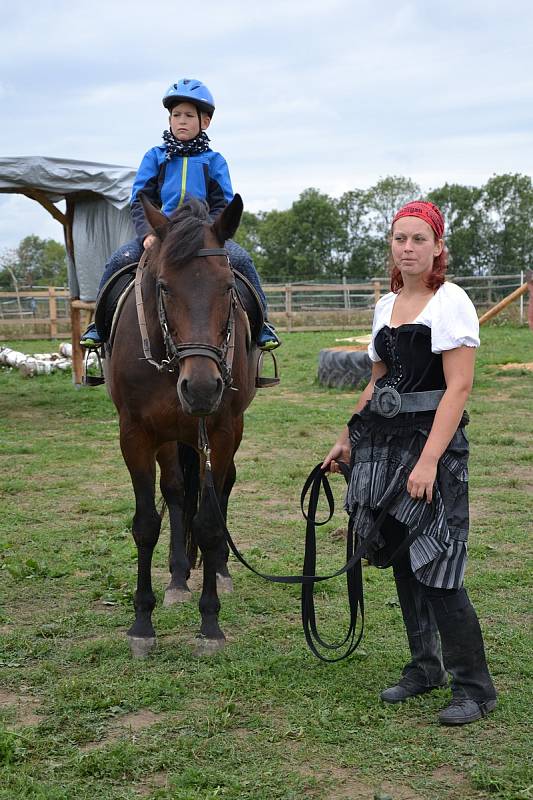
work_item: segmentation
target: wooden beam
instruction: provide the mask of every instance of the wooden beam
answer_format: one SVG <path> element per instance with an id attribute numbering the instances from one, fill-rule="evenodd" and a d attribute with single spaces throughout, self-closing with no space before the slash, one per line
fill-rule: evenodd
<path id="1" fill-rule="evenodd" d="M 481 316 L 479 320 L 479 325 L 483 324 L 495 316 L 515 300 L 527 292 L 528 286 L 527 282 L 523 284 L 496 304 Z"/>
<path id="2" fill-rule="evenodd" d="M 40 203 L 61 225 L 65 226 L 67 221 L 65 216 L 54 204 L 43 191 L 35 188 L 29 188 L 21 191 L 22 194 Z"/>

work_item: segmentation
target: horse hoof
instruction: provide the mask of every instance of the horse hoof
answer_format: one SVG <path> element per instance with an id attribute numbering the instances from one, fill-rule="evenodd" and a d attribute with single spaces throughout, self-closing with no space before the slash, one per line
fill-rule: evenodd
<path id="1" fill-rule="evenodd" d="M 217 592 L 221 594 L 228 594 L 233 592 L 233 584 L 232 579 L 229 575 L 227 576 L 222 575 L 219 573 L 216 574 L 217 588 Z"/>
<path id="2" fill-rule="evenodd" d="M 139 637 L 128 635 L 128 639 L 132 656 L 135 658 L 142 659 L 147 657 L 156 644 L 156 637 Z"/>
<path id="3" fill-rule="evenodd" d="M 167 607 L 190 601 L 192 598 L 192 592 L 188 589 L 182 589 L 174 587 L 167 587 L 164 594 L 163 606 Z"/>
<path id="4" fill-rule="evenodd" d="M 203 636 L 198 636 L 195 640 L 193 651 L 194 655 L 198 657 L 207 656 L 212 656 L 224 648 L 226 640 L 222 638 L 211 639 Z"/>

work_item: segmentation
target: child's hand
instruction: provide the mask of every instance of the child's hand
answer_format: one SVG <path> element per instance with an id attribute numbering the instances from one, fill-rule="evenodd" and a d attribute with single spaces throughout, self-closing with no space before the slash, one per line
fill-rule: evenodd
<path id="1" fill-rule="evenodd" d="M 148 234 L 143 241 L 143 246 L 145 250 L 149 249 L 156 241 L 157 237 L 153 234 Z"/>

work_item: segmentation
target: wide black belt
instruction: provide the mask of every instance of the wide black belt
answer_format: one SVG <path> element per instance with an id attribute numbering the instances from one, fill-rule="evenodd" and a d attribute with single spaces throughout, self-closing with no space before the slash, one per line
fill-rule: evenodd
<path id="1" fill-rule="evenodd" d="M 434 390 L 418 392 L 400 393 L 394 388 L 386 386 L 384 387 L 375 387 L 370 403 L 370 410 L 375 413 L 387 418 L 391 418 L 400 413 L 418 412 L 435 410 L 438 406 L 444 394 L 445 390 Z"/>

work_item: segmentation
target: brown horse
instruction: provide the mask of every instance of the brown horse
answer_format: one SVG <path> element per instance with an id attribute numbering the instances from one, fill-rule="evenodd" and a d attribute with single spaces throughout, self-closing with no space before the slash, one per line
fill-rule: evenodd
<path id="1" fill-rule="evenodd" d="M 243 432 L 243 413 L 254 397 L 259 352 L 251 339 L 247 317 L 236 296 L 235 277 L 222 246 L 237 231 L 243 206 L 238 194 L 212 225 L 202 204 L 192 199 L 169 218 L 145 201 L 145 216 L 157 236 L 157 242 L 150 250 L 147 269 L 143 270 L 140 291 L 127 297 L 118 322 L 106 370 L 109 391 L 119 414 L 121 451 L 131 476 L 136 502 L 132 530 L 138 553 L 137 587 L 134 598 L 135 620 L 128 632 L 132 654 L 145 657 L 157 641 L 151 617 L 156 603 L 151 581 L 152 554 L 159 537 L 161 520 L 155 504 L 156 460 L 160 467 L 160 488 L 169 511 L 171 534 L 169 565 L 171 577 L 165 593 L 165 606 L 191 598 L 188 582 L 196 545 L 201 549 L 203 564 L 203 585 L 200 600 L 201 626 L 196 648 L 199 653 L 212 653 L 224 645 L 225 638 L 218 621 L 220 603 L 217 593 L 217 577 L 231 586 L 227 564 L 228 548 L 200 478 L 204 471 L 206 454 L 199 439 L 200 420 L 205 419 L 211 450 L 210 460 L 217 497 L 224 516 L 236 475 L 234 460 Z M 141 296 L 146 328 L 139 325 L 137 309 Z"/>

